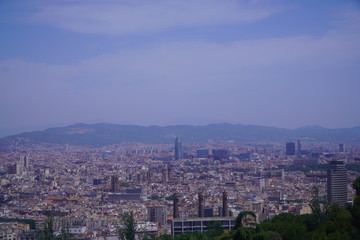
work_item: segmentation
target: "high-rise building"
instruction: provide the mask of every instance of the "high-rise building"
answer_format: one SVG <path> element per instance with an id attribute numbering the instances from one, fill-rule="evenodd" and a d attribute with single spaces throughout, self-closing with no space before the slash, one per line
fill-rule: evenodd
<path id="1" fill-rule="evenodd" d="M 148 212 L 148 219 L 151 223 L 152 222 L 160 223 L 164 225 L 166 224 L 166 208 L 163 206 L 151 206 L 147 208 Z"/>
<path id="2" fill-rule="evenodd" d="M 229 159 L 229 151 L 225 149 L 214 149 L 213 152 L 213 158 L 214 160 L 218 160 L 222 161 L 224 159 Z"/>
<path id="3" fill-rule="evenodd" d="M 175 160 L 183 159 L 184 157 L 182 143 L 180 138 L 178 137 L 176 137 L 175 144 Z"/>
<path id="4" fill-rule="evenodd" d="M 344 144 L 339 144 L 339 153 L 344 153 L 345 152 L 345 148 Z"/>
<path id="5" fill-rule="evenodd" d="M 179 197 L 177 193 L 173 194 L 173 218 L 179 218 Z"/>
<path id="6" fill-rule="evenodd" d="M 24 169 L 29 169 L 30 165 L 30 159 L 28 155 L 22 155 L 21 157 L 20 155 L 19 163 L 21 164 Z"/>
<path id="7" fill-rule="evenodd" d="M 295 143 L 293 142 L 290 142 L 286 143 L 286 155 L 290 156 L 294 156 L 295 154 Z"/>
<path id="8" fill-rule="evenodd" d="M 204 196 L 202 192 L 199 192 L 198 195 L 198 217 L 204 217 L 204 206 L 205 208 Z"/>
<path id="9" fill-rule="evenodd" d="M 198 150 L 197 151 L 197 158 L 208 158 L 209 156 L 209 150 L 207 149 L 200 149 Z"/>
<path id="10" fill-rule="evenodd" d="M 222 202 L 223 206 L 222 209 L 222 215 L 223 217 L 227 217 L 229 216 L 229 212 L 228 207 L 227 198 L 228 196 L 226 191 L 224 191 L 222 195 Z"/>
<path id="11" fill-rule="evenodd" d="M 302 151 L 300 139 L 298 139 L 297 142 L 297 155 L 301 155 Z"/>
<path id="12" fill-rule="evenodd" d="M 120 192 L 119 191 L 119 178 L 117 176 L 113 175 L 111 178 L 111 192 L 116 193 Z"/>
<path id="13" fill-rule="evenodd" d="M 345 167 L 345 162 L 341 160 L 334 160 L 329 162 L 328 166 L 327 175 L 327 190 L 328 202 L 333 204 L 334 203 L 339 204 L 337 205 L 344 206 L 347 202 L 347 171 Z"/>

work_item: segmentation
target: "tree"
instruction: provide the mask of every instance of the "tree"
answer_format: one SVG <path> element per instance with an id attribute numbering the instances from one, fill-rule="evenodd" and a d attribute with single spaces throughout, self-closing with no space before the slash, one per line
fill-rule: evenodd
<path id="1" fill-rule="evenodd" d="M 304 238 L 306 234 L 306 227 L 299 217 L 289 213 L 282 213 L 272 218 L 274 219 L 264 221 L 260 224 L 260 228 L 264 231 L 272 231 L 280 233 L 282 239 L 287 240 L 300 239 L 304 239 Z"/>
<path id="2" fill-rule="evenodd" d="M 235 224 L 234 229 L 241 228 L 239 227 L 244 227 L 244 222 L 248 220 L 246 219 L 244 219 L 248 216 L 250 216 L 254 218 L 253 220 L 256 222 L 256 216 L 254 212 L 250 211 L 244 211 L 240 213 L 239 214 L 236 219 L 235 222 Z M 254 223 L 253 223 L 254 225 L 256 224 Z"/>
<path id="3" fill-rule="evenodd" d="M 39 240 L 53 240 L 55 239 L 54 235 L 53 224 L 53 216 L 51 215 L 49 215 L 45 221 L 45 223 L 44 230 L 40 231 L 38 237 Z"/>
<path id="4" fill-rule="evenodd" d="M 252 228 L 238 228 L 237 230 L 236 228 L 233 239 L 236 240 L 253 240 L 255 234 L 255 230 Z"/>
<path id="5" fill-rule="evenodd" d="M 281 235 L 277 232 L 273 231 L 265 231 L 267 232 L 262 231 L 258 233 L 254 236 L 254 240 L 282 240 L 282 239 Z"/>
<path id="6" fill-rule="evenodd" d="M 220 221 L 210 221 L 207 227 L 208 228 L 208 232 L 207 230 L 206 234 L 208 237 L 208 239 L 212 239 L 220 235 L 224 232 L 224 229 L 223 229 Z"/>
<path id="7" fill-rule="evenodd" d="M 136 227 L 136 220 L 135 220 L 133 212 L 126 212 L 122 214 L 121 214 L 120 218 L 119 225 L 117 228 L 117 230 L 118 238 L 121 240 L 133 240 L 135 239 Z"/>
<path id="8" fill-rule="evenodd" d="M 69 231 L 69 224 L 67 223 L 65 223 L 65 221 L 62 222 L 61 235 L 59 236 L 60 240 L 69 240 L 71 239 L 71 235 Z"/>
<path id="9" fill-rule="evenodd" d="M 360 196 L 360 176 L 356 178 L 352 185 L 356 192 L 356 196 Z"/>

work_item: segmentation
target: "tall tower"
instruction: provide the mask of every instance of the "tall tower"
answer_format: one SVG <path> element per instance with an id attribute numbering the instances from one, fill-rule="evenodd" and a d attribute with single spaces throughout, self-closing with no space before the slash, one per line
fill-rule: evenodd
<path id="1" fill-rule="evenodd" d="M 28 171 L 30 166 L 30 160 L 28 155 L 21 155 L 19 160 L 19 164 L 20 164 L 23 171 Z"/>
<path id="2" fill-rule="evenodd" d="M 183 149 L 181 139 L 178 137 L 176 137 L 175 144 L 175 160 L 183 159 Z"/>
<path id="3" fill-rule="evenodd" d="M 344 153 L 345 152 L 345 148 L 344 144 L 339 144 L 339 153 Z"/>
<path id="4" fill-rule="evenodd" d="M 341 206 L 344 206 L 347 202 L 347 171 L 345 167 L 345 162 L 341 160 L 334 160 L 329 162 L 328 166 L 327 175 L 327 190 L 328 202 L 331 203 L 335 203 Z"/>
<path id="5" fill-rule="evenodd" d="M 173 218 L 179 218 L 179 197 L 177 193 L 174 193 L 173 198 Z"/>
<path id="6" fill-rule="evenodd" d="M 297 142 L 297 155 L 301 155 L 302 151 L 300 139 L 298 139 Z"/>
<path id="7" fill-rule="evenodd" d="M 293 142 L 290 142 L 286 143 L 286 155 L 290 156 L 294 156 L 295 154 L 295 143 Z"/>
<path id="8" fill-rule="evenodd" d="M 228 217 L 229 213 L 227 199 L 227 193 L 225 190 L 222 195 L 222 200 L 223 204 L 222 213 L 223 217 Z"/>
<path id="9" fill-rule="evenodd" d="M 205 206 L 203 193 L 201 192 L 199 192 L 198 195 L 198 217 L 202 218 L 203 216 L 204 218 L 204 206 Z"/>
<path id="10" fill-rule="evenodd" d="M 164 225 L 166 224 L 166 207 L 160 206 L 151 206 L 147 208 L 148 212 L 148 220 L 151 222 L 155 222 L 160 223 Z"/>
<path id="11" fill-rule="evenodd" d="M 115 193 L 119 192 L 119 178 L 117 176 L 113 175 L 111 178 L 111 192 Z"/>

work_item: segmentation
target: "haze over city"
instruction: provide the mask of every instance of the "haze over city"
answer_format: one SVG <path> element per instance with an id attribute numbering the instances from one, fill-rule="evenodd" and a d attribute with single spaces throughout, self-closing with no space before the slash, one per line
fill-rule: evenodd
<path id="1" fill-rule="evenodd" d="M 271 240 L 335 240 L 360 239 L 360 24 L 360 2 L 356 0 L 286 1 L 282 0 L 2 0 L 0 7 L 0 240 Z"/>
<path id="2" fill-rule="evenodd" d="M 262 1 L 213 0 L 133 1 L 15 1 L 0 1 L 0 27 L 2 31 L 0 42 L 0 136 L 50 127 L 67 125 L 79 122 L 88 123 L 100 122 L 143 125 L 168 125 L 185 124 L 200 125 L 225 122 L 293 128 L 309 125 L 319 125 L 330 128 L 352 127 L 359 125 L 360 80 L 360 6 L 358 1 L 284 1 L 280 0 Z"/>

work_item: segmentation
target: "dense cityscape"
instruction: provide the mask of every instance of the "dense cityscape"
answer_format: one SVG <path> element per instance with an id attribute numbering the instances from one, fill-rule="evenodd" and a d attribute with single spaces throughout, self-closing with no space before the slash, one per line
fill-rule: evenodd
<path id="1" fill-rule="evenodd" d="M 132 213 L 136 222 L 136 239 L 148 238 L 165 234 L 174 236 L 194 232 L 206 232 L 210 221 L 220 221 L 224 230 L 231 230 L 235 224 L 237 216 L 243 212 L 251 212 L 255 214 L 254 223 L 259 223 L 283 213 L 290 213 L 296 215 L 311 214 L 312 210 L 309 204 L 313 197 L 313 189 L 317 189 L 319 198 L 323 202 L 333 203 L 343 206 L 351 204 L 356 194 L 351 185 L 359 174 L 360 158 L 360 145 L 337 144 L 299 140 L 292 142 L 260 142 L 254 143 L 222 142 L 192 143 L 184 142 L 177 136 L 173 144 L 122 143 L 101 147 L 84 147 L 72 145 L 42 144 L 33 144 L 23 139 L 18 139 L 11 149 L 3 150 L 0 154 L 1 164 L 0 169 L 1 177 L 0 240 L 25 240 L 38 239 L 40 232 L 44 230 L 49 216 L 53 219 L 54 236 L 59 236 L 65 226 L 74 239 L 118 239 L 119 220 L 124 213 Z"/>
<path id="2" fill-rule="evenodd" d="M 0 0 L 0 240 L 360 240 L 360 44 L 360 0 L 335 1 L 233 0 Z"/>

